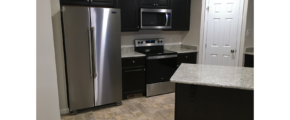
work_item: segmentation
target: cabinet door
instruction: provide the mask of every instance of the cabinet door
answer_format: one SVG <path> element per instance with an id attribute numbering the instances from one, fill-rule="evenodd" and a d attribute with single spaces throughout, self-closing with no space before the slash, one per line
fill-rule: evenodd
<path id="1" fill-rule="evenodd" d="M 196 63 L 197 53 L 196 52 L 194 53 L 182 53 L 178 54 L 178 62 L 181 63 Z"/>
<path id="2" fill-rule="evenodd" d="M 123 95 L 123 99 L 126 99 L 127 97 L 127 95 L 138 93 L 143 93 L 145 90 L 145 71 L 144 67 L 134 67 L 130 68 L 123 68 L 122 73 L 122 83 Z"/>
<path id="3" fill-rule="evenodd" d="M 157 8 L 170 8 L 170 3 L 169 5 L 170 0 L 156 0 L 155 5 Z"/>
<path id="4" fill-rule="evenodd" d="M 155 4 L 156 0 L 140 0 L 140 7 L 143 8 L 154 8 L 156 4 L 156 2 Z"/>
<path id="5" fill-rule="evenodd" d="M 171 0 L 170 2 L 170 6 L 172 10 L 172 28 L 168 30 L 170 31 L 189 31 L 190 21 L 190 0 Z"/>
<path id="6" fill-rule="evenodd" d="M 245 67 L 252 67 L 253 69 L 254 65 L 254 56 L 252 55 L 245 55 L 244 66 Z"/>
<path id="7" fill-rule="evenodd" d="M 91 0 L 90 6 L 91 5 L 97 6 L 108 7 L 115 7 L 115 0 Z"/>
<path id="8" fill-rule="evenodd" d="M 139 7 L 138 0 L 119 0 L 119 6 L 121 10 L 121 30 L 122 32 L 127 31 L 139 31 L 139 14 L 138 9 Z"/>
<path id="9" fill-rule="evenodd" d="M 90 0 L 61 0 L 61 4 L 64 5 L 89 5 L 90 4 Z"/>

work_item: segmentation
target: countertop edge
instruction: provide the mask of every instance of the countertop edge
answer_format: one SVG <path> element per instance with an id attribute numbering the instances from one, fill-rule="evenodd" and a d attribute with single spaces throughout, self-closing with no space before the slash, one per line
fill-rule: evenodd
<path id="1" fill-rule="evenodd" d="M 228 86 L 216 84 L 212 85 L 214 84 L 211 85 L 202 83 L 194 82 L 196 83 L 182 81 L 180 80 L 176 80 L 178 81 L 170 79 L 170 82 L 179 83 L 186 84 L 199 85 L 206 86 L 215 87 L 230 88 L 234 89 L 249 90 L 254 90 L 254 88 L 249 88 L 234 86 Z"/>

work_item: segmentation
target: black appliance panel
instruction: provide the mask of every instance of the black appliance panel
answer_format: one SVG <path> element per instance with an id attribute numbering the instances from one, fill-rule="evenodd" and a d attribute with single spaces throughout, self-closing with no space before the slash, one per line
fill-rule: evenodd
<path id="1" fill-rule="evenodd" d="M 172 58 L 158 59 L 146 60 L 146 84 L 148 84 L 162 82 L 170 81 L 170 79 L 176 70 L 177 68 L 177 57 L 174 57 Z"/>

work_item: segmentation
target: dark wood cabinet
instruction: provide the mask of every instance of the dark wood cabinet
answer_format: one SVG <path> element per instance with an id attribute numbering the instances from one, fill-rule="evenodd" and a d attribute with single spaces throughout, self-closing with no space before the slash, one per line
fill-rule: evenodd
<path id="1" fill-rule="evenodd" d="M 252 67 L 253 69 L 254 65 L 254 55 L 249 55 L 245 54 L 244 63 L 244 67 Z"/>
<path id="2" fill-rule="evenodd" d="M 118 0 L 91 0 L 90 5 L 96 6 L 109 7 L 114 7 L 117 5 L 115 5 L 117 1 Z"/>
<path id="3" fill-rule="evenodd" d="M 142 93 L 144 96 L 145 94 L 145 57 L 132 57 L 130 58 L 123 58 L 122 61 L 122 85 L 123 99 L 127 99 L 127 96 L 130 95 L 138 93 Z"/>
<path id="4" fill-rule="evenodd" d="M 131 31 L 139 31 L 139 6 L 138 1 L 140 0 L 119 0 L 119 4 L 118 6 L 121 10 L 121 30 L 122 32 Z"/>
<path id="5" fill-rule="evenodd" d="M 178 54 L 177 63 L 178 68 L 179 67 L 181 63 L 189 63 L 196 64 L 197 54 L 197 52 L 192 52 L 194 53 L 180 53 Z"/>
<path id="6" fill-rule="evenodd" d="M 170 8 L 170 0 L 140 0 L 140 7 L 143 8 Z"/>
<path id="7" fill-rule="evenodd" d="M 90 5 L 90 1 L 88 0 L 61 0 L 61 4 L 64 5 Z"/>
<path id="8" fill-rule="evenodd" d="M 175 120 L 253 120 L 254 111 L 253 107 L 254 103 L 254 94 L 253 90 L 244 90 L 227 88 L 196 85 L 184 84 L 176 83 L 175 100 Z"/>
<path id="9" fill-rule="evenodd" d="M 145 71 L 144 67 L 133 67 L 131 68 L 124 68 L 122 71 L 122 78 L 123 82 L 122 86 L 123 90 L 123 99 L 126 99 L 128 95 L 139 93 L 141 93 L 145 92 Z"/>
<path id="10" fill-rule="evenodd" d="M 64 5 L 87 5 L 99 7 L 116 7 L 117 5 L 118 0 L 61 0 L 61 4 Z"/>
<path id="11" fill-rule="evenodd" d="M 190 23 L 190 8 L 191 0 L 170 0 L 170 5 L 172 12 L 172 28 L 165 31 L 189 31 Z"/>

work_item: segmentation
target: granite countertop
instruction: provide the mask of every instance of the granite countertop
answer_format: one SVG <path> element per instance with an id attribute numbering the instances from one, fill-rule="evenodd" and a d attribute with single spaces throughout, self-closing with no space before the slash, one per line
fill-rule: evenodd
<path id="1" fill-rule="evenodd" d="M 208 65 L 194 64 L 190 64 L 182 63 L 175 73 L 174 74 L 170 79 L 171 82 L 187 84 L 200 85 L 218 87 L 231 88 L 247 90 L 254 90 L 254 69 L 252 68 L 242 67 L 226 66 Z"/>
<path id="2" fill-rule="evenodd" d="M 121 58 L 136 57 L 142 57 L 147 55 L 140 53 L 134 51 L 134 47 L 121 47 Z"/>
<path id="3" fill-rule="evenodd" d="M 176 44 L 178 45 L 166 45 L 165 44 L 164 49 L 177 52 L 178 53 L 184 53 L 197 52 L 198 50 L 197 51 L 197 46 L 193 46 L 180 44 Z"/>
<path id="4" fill-rule="evenodd" d="M 244 54 L 253 55 L 254 55 L 254 48 L 252 47 L 247 47 L 249 48 L 245 48 L 245 50 Z"/>

